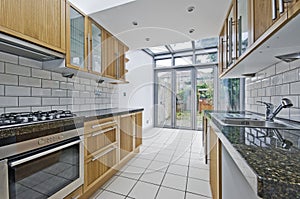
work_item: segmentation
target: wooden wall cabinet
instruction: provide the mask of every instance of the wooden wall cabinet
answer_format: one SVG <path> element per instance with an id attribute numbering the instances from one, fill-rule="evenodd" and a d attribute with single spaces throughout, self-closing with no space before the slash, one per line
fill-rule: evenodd
<path id="1" fill-rule="evenodd" d="M 38 0 L 40 1 L 32 0 L 1 0 L 0 3 L 0 31 L 5 33 L 37 44 L 60 52 L 65 53 L 65 12 L 66 0 Z"/>

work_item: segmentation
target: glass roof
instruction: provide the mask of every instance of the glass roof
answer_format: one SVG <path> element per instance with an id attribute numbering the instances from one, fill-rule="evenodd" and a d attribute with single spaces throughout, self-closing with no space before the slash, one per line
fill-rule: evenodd
<path id="1" fill-rule="evenodd" d="M 166 54 L 172 54 L 180 52 L 184 52 L 196 50 L 200 49 L 203 50 L 203 49 L 216 48 L 218 45 L 218 38 L 216 37 L 212 38 L 208 38 L 192 41 L 181 43 L 172 44 L 168 45 L 162 46 L 153 47 L 144 49 L 147 53 L 154 57 L 154 56 Z"/>

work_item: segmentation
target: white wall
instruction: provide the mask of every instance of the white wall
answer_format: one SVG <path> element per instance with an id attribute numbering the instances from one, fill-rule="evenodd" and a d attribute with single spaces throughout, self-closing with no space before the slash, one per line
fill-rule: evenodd
<path id="1" fill-rule="evenodd" d="M 130 51 L 125 55 L 130 61 L 126 63 L 126 68 L 130 71 L 126 75 L 126 80 L 129 81 L 129 84 L 124 84 L 119 86 L 119 107 L 124 108 L 128 107 L 131 108 L 136 108 L 140 107 L 144 108 L 143 117 L 143 128 L 148 128 L 153 126 L 154 98 L 154 89 L 153 60 L 151 56 L 140 50 L 136 50 L 134 51 Z"/>

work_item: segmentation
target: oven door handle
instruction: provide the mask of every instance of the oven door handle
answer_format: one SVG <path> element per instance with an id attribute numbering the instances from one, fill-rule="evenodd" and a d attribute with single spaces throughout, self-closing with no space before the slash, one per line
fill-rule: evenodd
<path id="1" fill-rule="evenodd" d="M 40 153 L 24 158 L 16 161 L 10 162 L 9 165 L 10 167 L 14 167 L 16 166 L 30 161 L 41 157 L 49 154 L 63 149 L 79 143 L 83 141 L 80 140 L 76 140 L 78 141 L 74 141 L 64 145 L 60 146 L 57 147 Z"/>

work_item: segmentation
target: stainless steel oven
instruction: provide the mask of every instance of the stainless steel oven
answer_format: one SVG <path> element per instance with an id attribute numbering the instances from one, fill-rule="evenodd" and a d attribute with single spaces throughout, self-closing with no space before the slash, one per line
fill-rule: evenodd
<path id="1" fill-rule="evenodd" d="M 84 172 L 83 163 L 84 159 L 83 146 L 83 128 L 80 128 L 51 135 L 4 146 L 0 148 L 0 177 L 1 181 L 0 188 L 0 199 L 16 199 L 51 198 L 56 199 L 64 197 L 83 184 L 84 178 Z"/>

